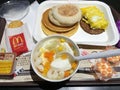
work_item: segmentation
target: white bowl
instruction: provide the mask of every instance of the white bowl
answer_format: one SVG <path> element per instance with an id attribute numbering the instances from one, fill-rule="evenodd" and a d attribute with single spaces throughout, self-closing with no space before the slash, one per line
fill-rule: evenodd
<path id="1" fill-rule="evenodd" d="M 37 43 L 35 47 L 32 51 L 31 58 L 31 64 L 34 71 L 39 77 L 47 81 L 52 82 L 59 82 L 67 80 L 75 74 L 78 69 L 79 65 L 79 61 L 77 66 L 76 69 L 72 72 L 74 73 L 72 73 L 67 77 L 60 79 L 56 80 L 50 79 L 46 77 L 45 77 L 42 75 L 41 74 L 37 69 L 38 68 L 36 68 L 34 63 L 36 63 L 34 61 L 36 56 L 34 55 L 38 54 L 36 52 L 44 43 L 45 42 L 48 40 L 55 38 L 61 38 L 66 40 L 64 41 L 66 41 L 71 44 L 69 45 L 72 45 L 72 48 L 74 48 L 76 54 L 74 55 L 76 56 L 80 55 L 79 49 L 77 45 L 70 39 L 66 37 L 58 35 L 52 35 L 54 36 L 49 36 L 43 39 Z"/>

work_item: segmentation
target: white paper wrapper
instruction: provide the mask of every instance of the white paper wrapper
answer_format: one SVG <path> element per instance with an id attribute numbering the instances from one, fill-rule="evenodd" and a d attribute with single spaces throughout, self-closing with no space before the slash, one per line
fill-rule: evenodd
<path id="1" fill-rule="evenodd" d="M 20 27 L 16 28 L 6 28 L 5 35 L 5 42 L 7 46 L 5 47 L 7 47 L 7 51 L 10 52 L 14 52 L 13 48 L 12 50 L 13 46 L 11 44 L 10 38 L 13 37 L 15 38 L 13 42 L 12 40 L 12 43 L 16 43 L 25 44 L 25 45 L 27 48 L 27 50 L 24 50 L 25 47 L 21 46 L 24 48 L 21 48 L 21 51 L 19 48 L 20 52 L 19 51 L 15 52 L 18 54 L 16 55 L 19 55 L 25 52 L 32 50 L 33 46 L 34 48 L 34 43 L 32 38 L 30 34 L 28 29 L 27 24 L 25 24 Z M 25 43 L 20 43 L 20 42 L 24 42 Z M 23 36 L 20 36 L 21 35 Z M 20 37 L 17 37 L 18 36 Z"/>
<path id="2" fill-rule="evenodd" d="M 107 81 L 112 78 L 117 74 L 116 72 L 110 63 L 106 60 L 102 58 L 103 59 L 99 59 L 95 61 L 93 67 L 97 76 L 100 80 Z"/>

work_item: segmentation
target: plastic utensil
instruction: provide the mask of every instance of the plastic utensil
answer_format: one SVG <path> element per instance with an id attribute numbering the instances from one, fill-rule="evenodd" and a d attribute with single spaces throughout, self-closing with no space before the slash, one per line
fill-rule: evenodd
<path id="1" fill-rule="evenodd" d="M 74 60 L 78 61 L 82 60 L 91 59 L 104 58 L 114 56 L 120 55 L 120 49 L 112 49 L 114 50 L 109 50 L 96 53 L 92 53 L 84 56 L 74 56 L 68 52 L 63 52 L 59 53 L 59 57 L 60 56 L 64 54 L 68 55 L 70 59 L 70 60 Z"/>

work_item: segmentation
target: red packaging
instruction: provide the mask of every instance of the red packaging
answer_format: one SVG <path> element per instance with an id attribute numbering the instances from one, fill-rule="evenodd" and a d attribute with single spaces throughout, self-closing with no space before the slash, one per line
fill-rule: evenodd
<path id="1" fill-rule="evenodd" d="M 26 41 L 23 33 L 18 34 L 13 36 L 10 36 L 9 39 L 11 45 L 12 51 L 17 53 L 17 55 L 19 55 L 23 53 L 23 52 L 27 52 L 28 50 L 26 43 Z"/>
<path id="2" fill-rule="evenodd" d="M 27 26 L 27 24 L 24 24 L 21 26 L 13 28 L 9 28 L 9 26 L 6 30 L 5 35 L 7 50 L 9 52 L 13 52 L 17 54 L 17 56 L 22 54 L 23 53 L 27 53 L 25 52 L 31 51 L 34 45 L 34 43 L 32 37 L 29 32 L 29 30 Z"/>

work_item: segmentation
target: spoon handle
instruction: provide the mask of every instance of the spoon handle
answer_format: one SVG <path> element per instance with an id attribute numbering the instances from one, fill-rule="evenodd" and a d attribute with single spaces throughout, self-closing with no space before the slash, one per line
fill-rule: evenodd
<path id="1" fill-rule="evenodd" d="M 80 56 L 74 58 L 79 61 L 80 60 L 91 59 L 104 58 L 114 56 L 120 55 L 120 49 L 115 49 L 113 50 L 109 50 L 96 53 L 92 53 L 84 56 Z"/>

